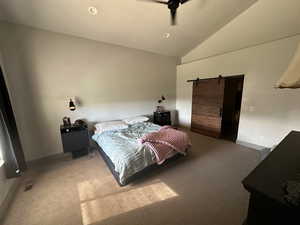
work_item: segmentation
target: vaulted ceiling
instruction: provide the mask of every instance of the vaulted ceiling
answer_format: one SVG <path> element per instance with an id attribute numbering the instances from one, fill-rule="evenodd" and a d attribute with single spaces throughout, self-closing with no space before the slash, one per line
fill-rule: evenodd
<path id="1" fill-rule="evenodd" d="M 25 0 L 2 0 L 0 3 L 0 20 L 21 24 L 37 28 L 76 36 L 109 43 L 153 52 L 165 55 L 176 56 L 183 56 L 197 45 L 205 40 L 214 33 L 257 1 L 255 0 L 192 0 L 179 8 L 178 13 L 178 26 L 170 26 L 169 11 L 165 5 L 155 4 L 140 0 Z M 88 9 L 91 5 L 98 9 L 98 14 L 94 16 L 88 13 Z M 170 34 L 170 38 L 166 38 L 166 33 Z"/>

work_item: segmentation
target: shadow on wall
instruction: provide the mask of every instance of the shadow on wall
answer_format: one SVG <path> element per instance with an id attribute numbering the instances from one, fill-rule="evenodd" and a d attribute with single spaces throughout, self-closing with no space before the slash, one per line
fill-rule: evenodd
<path id="1" fill-rule="evenodd" d="M 269 87 L 258 89 L 253 89 L 254 93 L 245 93 L 246 96 L 254 96 L 243 99 L 241 118 L 239 140 L 256 144 L 261 146 L 270 147 L 277 144 L 292 130 L 299 130 L 300 124 L 299 118 L 300 108 L 296 102 L 298 102 L 300 90 L 282 90 Z M 249 130 L 251 130 L 253 135 L 249 135 Z M 254 97 L 256 96 L 260 96 L 260 98 Z"/>
<path id="2" fill-rule="evenodd" d="M 38 146 L 44 149 L 47 142 L 47 137 L 43 136 L 42 132 L 41 132 L 44 128 L 42 120 L 43 118 L 38 112 L 37 96 L 35 95 L 33 86 L 31 82 L 31 79 L 27 76 L 31 70 L 26 66 L 27 64 L 25 59 L 18 54 L 13 57 L 8 53 L 4 51 L 5 57 L 3 57 L 4 65 L 12 64 L 13 65 L 19 65 L 12 68 L 8 66 L 4 66 L 8 83 L 10 90 L 11 99 L 14 104 L 14 110 L 16 115 L 18 127 L 20 131 L 21 141 L 25 149 L 29 149 L 32 146 Z M 8 76 L 12 73 L 14 73 L 22 75 L 22 78 L 18 77 Z M 20 46 L 16 46 L 19 52 L 23 50 Z M 25 158 L 28 158 L 28 153 L 27 155 L 25 151 Z"/>
<path id="3" fill-rule="evenodd" d="M 166 108 L 171 110 L 175 109 L 176 59 L 136 50 L 124 48 L 44 31 L 4 23 L 0 23 L 1 32 L 3 25 L 4 36 L 2 37 L 4 61 L 11 89 L 21 140 L 24 146 L 26 159 L 31 160 L 62 152 L 62 147 L 59 130 L 59 126 L 64 116 L 71 117 L 72 121 L 81 118 L 87 119 L 91 122 L 124 118 L 132 116 L 150 114 L 154 111 L 159 97 L 163 94 L 167 97 Z M 68 107 L 69 96 L 80 98 L 80 105 L 75 112 L 69 112 Z"/>
<path id="4" fill-rule="evenodd" d="M 35 66 L 32 60 L 32 55 L 29 54 L 30 50 L 23 46 L 17 49 L 23 54 L 14 54 L 18 57 L 12 56 L 7 56 L 11 66 L 13 64 L 20 66 L 8 70 L 8 74 L 13 73 L 22 75 L 21 79 L 15 76 L 10 78 L 14 99 L 17 99 L 16 109 L 23 145 L 26 150 L 25 154 L 27 159 L 33 159 L 61 152 L 62 148 L 59 131 L 59 126 L 63 117 L 67 116 L 71 117 L 73 121 L 80 118 L 85 118 L 92 122 L 101 120 L 122 119 L 131 116 L 151 113 L 155 109 L 157 94 L 153 92 L 153 96 L 141 96 L 144 90 L 137 90 L 129 96 L 125 96 L 121 92 L 119 95 L 122 101 L 117 97 L 109 98 L 104 98 L 98 97 L 97 90 L 88 94 L 84 93 L 79 108 L 74 112 L 68 111 L 68 98 L 56 98 L 56 96 L 45 96 L 42 89 L 39 86 L 38 80 L 33 80 L 32 74 L 39 74 L 39 76 L 43 76 L 40 72 L 35 70 Z M 167 108 L 175 108 L 171 105 L 175 104 L 175 98 L 169 97 Z M 53 86 L 53 95 L 56 95 L 55 89 Z M 63 87 L 65 84 L 59 84 Z M 87 99 L 85 102 L 83 99 Z"/>

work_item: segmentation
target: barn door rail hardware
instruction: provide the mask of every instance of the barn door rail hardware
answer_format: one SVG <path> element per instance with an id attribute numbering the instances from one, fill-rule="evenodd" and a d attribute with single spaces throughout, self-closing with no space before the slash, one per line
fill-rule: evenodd
<path id="1" fill-rule="evenodd" d="M 219 77 L 211 78 L 205 78 L 199 79 L 201 78 L 197 78 L 193 80 L 187 80 L 187 82 L 196 82 L 208 80 L 217 79 L 221 79 L 224 77 L 221 75 L 217 76 Z"/>

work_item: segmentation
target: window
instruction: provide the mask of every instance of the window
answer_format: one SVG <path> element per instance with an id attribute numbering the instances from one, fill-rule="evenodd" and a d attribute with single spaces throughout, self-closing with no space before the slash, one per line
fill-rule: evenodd
<path id="1" fill-rule="evenodd" d="M 4 152 L 5 148 L 9 148 L 11 147 L 10 138 L 9 139 L 7 128 L 4 122 L 4 119 L 2 114 L 0 110 L 0 168 L 3 165 L 4 161 Z"/>
<path id="2" fill-rule="evenodd" d="M 4 122 L 2 117 L 2 113 L 0 111 L 0 167 L 2 166 L 4 161 L 3 160 L 3 156 L 4 140 L 4 129 L 3 124 Z"/>
<path id="3" fill-rule="evenodd" d="M 4 134 L 3 130 L 4 131 L 2 123 L 3 122 L 2 115 L 0 112 L 0 167 L 2 166 L 4 162 L 3 159 L 3 147 L 4 139 L 4 135 L 2 134 Z"/>

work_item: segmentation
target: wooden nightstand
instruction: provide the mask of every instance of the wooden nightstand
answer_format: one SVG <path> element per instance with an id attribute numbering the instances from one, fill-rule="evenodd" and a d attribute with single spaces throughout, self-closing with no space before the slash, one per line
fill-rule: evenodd
<path id="1" fill-rule="evenodd" d="M 165 111 L 163 112 L 154 112 L 153 119 L 153 123 L 163 126 L 166 125 L 171 125 L 171 112 L 169 111 Z"/>
<path id="2" fill-rule="evenodd" d="M 71 126 L 67 126 L 61 125 L 60 129 L 64 153 L 68 153 L 71 152 L 73 158 L 77 158 L 81 156 L 86 155 L 88 154 L 90 145 L 90 141 L 88 127 L 84 125 L 79 126 L 77 125 L 72 124 Z"/>

